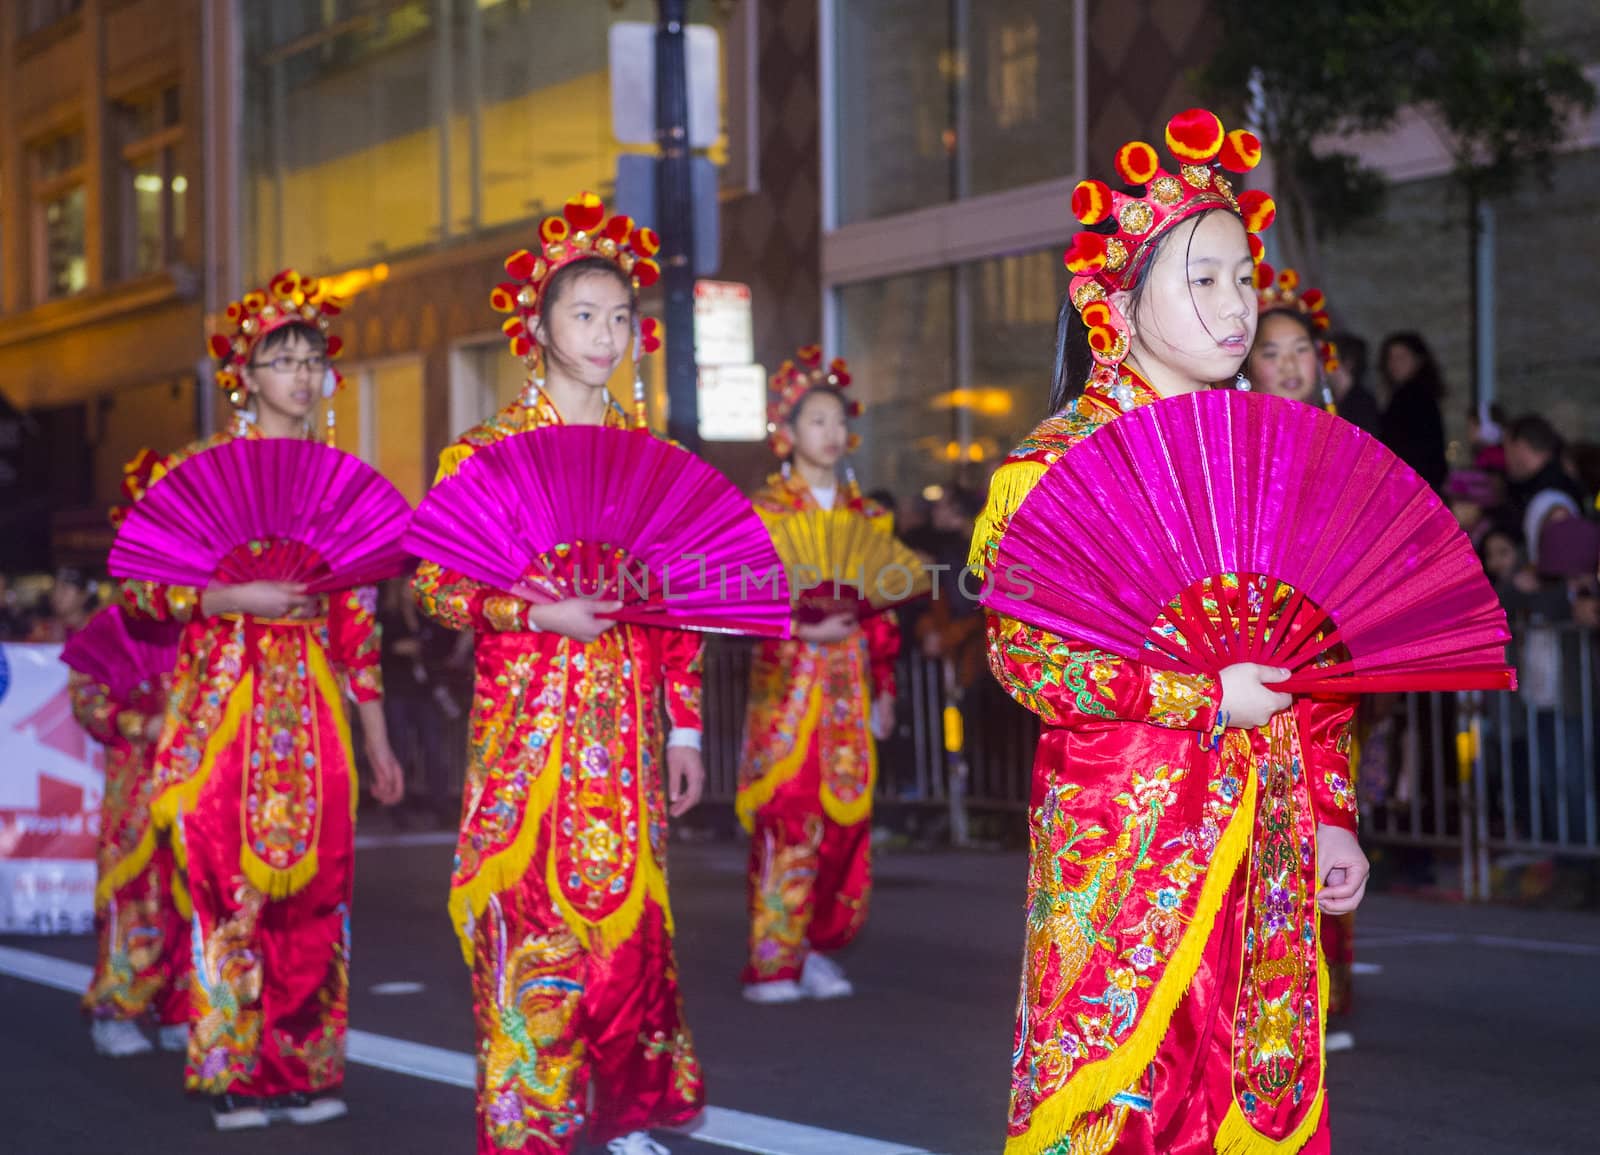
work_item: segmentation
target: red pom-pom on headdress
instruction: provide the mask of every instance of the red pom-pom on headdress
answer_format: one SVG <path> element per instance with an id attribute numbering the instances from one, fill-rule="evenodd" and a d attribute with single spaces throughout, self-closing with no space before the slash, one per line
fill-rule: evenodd
<path id="1" fill-rule="evenodd" d="M 843 391 L 849 387 L 852 380 L 846 361 L 838 357 L 825 364 L 822 347 L 816 343 L 798 349 L 793 360 L 785 360 L 769 378 L 768 424 L 768 444 L 779 457 L 787 458 L 794 448 L 784 429 L 799 404 L 806 394 L 818 388 L 828 388 Z M 845 409 L 848 419 L 860 416 L 861 405 L 853 399 L 845 399 Z"/>
<path id="2" fill-rule="evenodd" d="M 585 191 L 567 202 L 561 214 L 543 219 L 538 228 L 539 251 L 519 250 L 506 259 L 505 267 L 509 280 L 496 285 L 490 295 L 490 304 L 497 312 L 514 314 L 504 327 L 512 354 L 527 361 L 537 356 L 539 345 L 536 337 L 546 289 L 556 273 L 566 266 L 586 258 L 611 261 L 627 275 L 636 292 L 657 282 L 661 271 L 654 257 L 661 245 L 655 232 L 622 213 L 607 219 L 605 205 L 595 193 Z M 660 347 L 659 334 L 652 349 L 642 338 L 647 319 L 641 323 L 641 347 L 645 353 Z"/>
<path id="3" fill-rule="evenodd" d="M 1296 313 L 1307 319 L 1315 333 L 1324 333 L 1332 327 L 1325 296 L 1319 288 L 1300 288 L 1301 280 L 1297 271 L 1291 268 L 1275 271 L 1269 264 L 1263 263 L 1257 266 L 1255 281 L 1258 309 L 1261 314 L 1276 310 Z M 1333 372 L 1340 366 L 1336 347 L 1326 339 L 1318 338 L 1318 350 L 1325 371 Z"/>
<path id="4" fill-rule="evenodd" d="M 303 277 L 292 269 L 286 269 L 272 278 L 266 289 L 252 291 L 226 307 L 222 320 L 228 331 L 214 332 L 208 340 L 208 349 L 217 366 L 214 376 L 217 385 L 229 394 L 230 399 L 237 408 L 246 402 L 241 374 L 249 362 L 255 346 L 268 334 L 290 323 L 302 323 L 316 328 L 326 336 L 328 359 L 336 358 L 342 350 L 342 341 L 329 334 L 331 319 L 342 313 L 342 301 L 324 292 L 317 279 Z M 342 382 L 342 377 L 333 369 L 335 383 Z"/>
<path id="5" fill-rule="evenodd" d="M 1200 213 L 1221 208 L 1238 216 L 1248 229 L 1251 257 L 1259 262 L 1264 249 L 1255 234 L 1271 225 L 1276 208 L 1267 193 L 1252 189 L 1236 196 L 1230 179 L 1222 172 L 1246 173 L 1260 163 L 1260 141 L 1247 130 L 1226 131 L 1219 117 L 1206 109 L 1191 109 L 1172 117 L 1165 130 L 1165 143 L 1178 162 L 1173 172 L 1163 168 L 1157 150 L 1144 140 L 1123 144 L 1114 157 L 1114 170 L 1125 184 L 1143 190 L 1137 192 L 1115 191 L 1098 179 L 1081 180 L 1072 193 L 1071 212 L 1080 223 L 1097 228 L 1074 234 L 1063 258 L 1073 277 L 1070 292 L 1090 331 L 1090 344 L 1100 365 L 1114 369 L 1127 354 L 1127 323 L 1115 309 L 1095 310 L 1096 322 L 1090 323 L 1087 307 L 1129 287 L 1161 237 L 1176 224 Z"/>

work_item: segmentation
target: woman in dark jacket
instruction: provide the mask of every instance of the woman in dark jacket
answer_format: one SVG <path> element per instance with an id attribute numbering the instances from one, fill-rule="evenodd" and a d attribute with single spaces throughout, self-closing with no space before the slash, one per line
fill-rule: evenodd
<path id="1" fill-rule="evenodd" d="M 1433 354 L 1419 334 L 1407 331 L 1390 334 L 1382 343 L 1378 369 L 1389 389 L 1389 398 L 1379 429 L 1379 439 L 1436 490 L 1442 486 L 1448 472 L 1444 426 L 1440 403 L 1445 387 Z"/>

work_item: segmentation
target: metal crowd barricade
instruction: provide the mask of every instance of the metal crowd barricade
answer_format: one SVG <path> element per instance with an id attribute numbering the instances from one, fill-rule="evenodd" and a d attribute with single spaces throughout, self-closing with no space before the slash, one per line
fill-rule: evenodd
<path id="1" fill-rule="evenodd" d="M 1522 690 L 1490 693 L 1410 694 L 1370 704 L 1363 728 L 1374 742 L 1371 712 L 1375 705 L 1390 718 L 1386 760 L 1394 771 L 1380 789 L 1357 772 L 1363 838 L 1368 844 L 1418 847 L 1459 860 L 1465 896 L 1488 898 L 1493 861 L 1504 855 L 1600 857 L 1600 783 L 1596 661 L 1600 635 L 1568 625 L 1517 628 L 1511 658 L 1522 672 Z M 948 809 L 953 842 L 964 841 L 967 812 L 1024 812 L 1028 803 L 1039 721 L 1015 703 L 986 675 L 959 697 L 959 726 L 947 714 L 957 700 L 944 663 L 912 651 L 901 655 L 898 732 L 879 747 L 878 799 L 883 804 Z M 704 675 L 706 801 L 730 806 L 736 794 L 753 646 L 747 640 L 713 637 L 707 641 Z M 445 780 L 459 791 L 465 764 L 465 717 L 448 722 L 442 743 L 453 751 Z M 422 752 L 396 749 L 408 766 Z M 946 748 L 951 736 L 962 738 L 958 753 Z"/>

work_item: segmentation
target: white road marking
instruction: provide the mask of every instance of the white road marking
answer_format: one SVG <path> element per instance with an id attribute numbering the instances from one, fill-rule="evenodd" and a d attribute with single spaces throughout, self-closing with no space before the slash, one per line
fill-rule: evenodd
<path id="1" fill-rule="evenodd" d="M 369 988 L 372 994 L 382 996 L 394 996 L 411 995 L 421 993 L 425 990 L 425 985 L 419 982 L 411 981 L 390 981 L 376 984 Z"/>
<path id="2" fill-rule="evenodd" d="M 699 1120 L 681 1132 L 701 1143 L 757 1155 L 933 1155 L 923 1149 L 722 1108 L 708 1107 Z M 470 1090 L 475 1089 L 476 1073 L 472 1055 L 353 1029 L 347 1035 L 347 1060 L 377 1069 Z M 36 953 L 0 946 L 0 974 L 78 995 L 88 986 L 92 973 L 89 966 Z"/>

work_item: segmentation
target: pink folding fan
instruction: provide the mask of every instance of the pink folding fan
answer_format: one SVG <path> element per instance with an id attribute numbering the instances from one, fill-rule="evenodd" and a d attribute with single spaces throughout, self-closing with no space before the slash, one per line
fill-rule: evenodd
<path id="1" fill-rule="evenodd" d="M 68 640 L 62 648 L 61 661 L 71 669 L 108 688 L 113 698 L 125 701 L 137 687 L 172 671 L 177 661 L 178 642 L 182 627 L 175 623 L 151 621 L 126 615 L 119 606 L 110 606 L 95 613 L 83 629 Z"/>
<path id="2" fill-rule="evenodd" d="M 475 451 L 451 477 L 437 484 L 415 512 L 404 544 L 418 556 L 539 604 L 578 596 L 623 601 L 617 620 L 676 628 L 782 637 L 790 630 L 789 590 L 783 564 L 751 503 L 721 473 L 687 451 L 646 431 L 574 426 L 527 431 Z"/>
<path id="3" fill-rule="evenodd" d="M 1516 676 L 1505 662 L 1506 618 L 1470 544 L 1442 502 L 1414 472 L 1371 436 L 1313 406 L 1258 394 L 1213 390 L 1164 400 L 1119 418 L 1063 454 L 1024 500 L 1000 542 L 987 606 L 1007 615 L 1133 660 L 1175 670 L 1212 673 L 1239 661 L 1290 667 L 1287 691 L 1332 693 L 1509 688 Z"/>
<path id="4" fill-rule="evenodd" d="M 313 594 L 380 582 L 401 573 L 408 560 L 400 540 L 409 516 L 409 504 L 390 482 L 359 458 L 330 446 L 305 440 L 240 438 L 195 453 L 155 482 L 127 514 L 108 558 L 112 576 L 200 587 L 264 580 L 304 583 Z"/>

